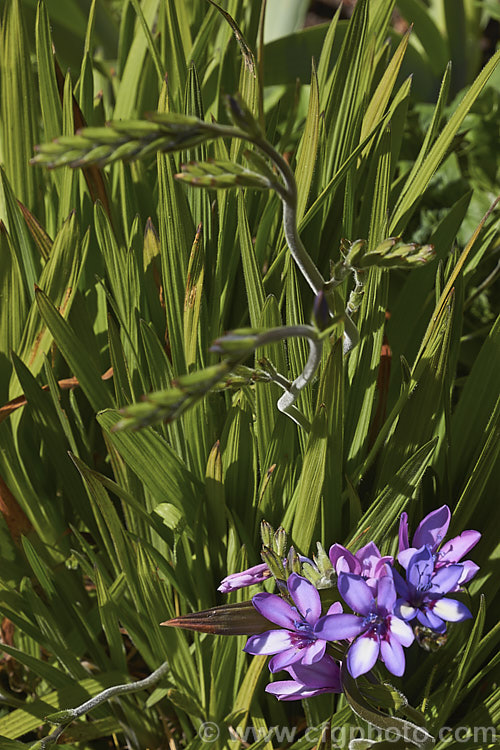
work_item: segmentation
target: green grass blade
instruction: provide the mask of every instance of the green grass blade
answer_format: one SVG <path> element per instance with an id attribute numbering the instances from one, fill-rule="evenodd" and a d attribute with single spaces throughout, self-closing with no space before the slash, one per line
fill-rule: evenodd
<path id="1" fill-rule="evenodd" d="M 377 544 L 381 544 L 387 540 L 389 531 L 409 501 L 414 497 L 423 475 L 432 457 L 437 441 L 435 437 L 416 451 L 392 476 L 388 483 L 376 497 L 359 522 L 358 529 L 369 531 L 369 538 Z M 354 541 L 357 537 L 357 533 L 350 540 Z"/>
<path id="2" fill-rule="evenodd" d="M 88 245 L 88 238 L 81 248 L 79 240 L 79 232 L 75 214 L 71 214 L 56 236 L 49 261 L 45 265 L 37 284 L 53 302 L 63 317 L 68 317 L 78 284 L 80 274 Z M 44 355 L 48 352 L 53 340 L 52 336 L 41 320 L 37 305 L 33 303 L 27 320 L 19 350 L 20 357 L 30 368 L 35 376 L 42 367 Z M 16 390 L 13 384 L 10 388 Z"/>
<path id="3" fill-rule="evenodd" d="M 138 433 L 112 432 L 112 427 L 120 421 L 121 415 L 112 409 L 100 413 L 97 418 L 107 437 L 133 471 L 139 476 L 151 493 L 156 503 L 163 502 L 170 502 L 188 517 L 193 518 L 199 501 L 196 497 L 195 489 L 199 489 L 199 483 L 161 437 L 151 427 Z"/>
<path id="4" fill-rule="evenodd" d="M 107 388 L 100 375 L 96 370 L 93 362 L 87 358 L 81 356 L 81 348 L 80 341 L 70 326 L 61 315 L 45 293 L 41 289 L 37 289 L 36 300 L 42 319 L 53 337 L 72 371 L 76 376 L 84 392 L 95 410 L 99 410 L 111 404 L 111 399 Z"/>
<path id="5" fill-rule="evenodd" d="M 316 163 L 319 134 L 319 93 L 317 73 L 313 62 L 311 76 L 311 82 L 308 112 L 303 134 L 299 145 L 295 175 L 298 190 L 297 213 L 297 220 L 299 224 L 305 213 Z"/>
<path id="6" fill-rule="evenodd" d="M 184 318 L 183 322 L 185 354 L 188 373 L 197 364 L 203 368 L 204 352 L 198 355 L 198 347 L 200 320 L 200 313 L 203 290 L 204 274 L 204 253 L 202 228 L 199 224 L 191 250 L 187 272 L 187 281 L 184 305 Z"/>
<path id="7" fill-rule="evenodd" d="M 4 169 L 0 165 L 0 213 L 12 240 L 12 246 L 17 257 L 19 266 L 22 273 L 26 291 L 32 301 L 34 297 L 34 285 L 37 281 L 40 271 L 40 257 L 35 253 L 31 239 L 17 201 Z"/>
<path id="8" fill-rule="evenodd" d="M 400 193 L 399 199 L 392 213 L 390 220 L 390 234 L 395 235 L 400 234 L 408 222 L 420 197 L 434 174 L 445 157 L 453 139 L 467 114 L 494 72 L 500 60 L 500 49 L 486 64 L 474 82 L 467 91 L 423 161 L 419 167 L 418 174 L 411 174 L 407 179 Z"/>
<path id="9" fill-rule="evenodd" d="M 287 419 L 277 411 L 276 402 L 282 394 L 282 389 L 274 383 L 256 383 L 255 388 L 256 410 L 256 431 L 259 461 L 260 466 L 267 469 L 264 464 L 268 448 L 276 423 L 282 419 Z M 278 343 L 259 348 L 256 352 L 256 366 L 258 366 L 259 359 L 263 357 L 269 360 L 281 374 L 286 373 L 286 355 L 283 341 Z M 269 296 L 265 302 L 259 323 L 259 327 L 266 329 L 281 326 L 282 322 L 277 302 L 275 296 Z"/>
<path id="10" fill-rule="evenodd" d="M 11 368 L 7 361 L 11 351 L 16 350 L 20 343 L 25 322 L 28 312 L 28 303 L 20 267 L 9 236 L 4 224 L 0 220 L 0 363 L 0 390 L 2 400 L 6 400 L 8 395 L 8 385 Z"/>
<path id="11" fill-rule="evenodd" d="M 58 90 L 54 65 L 52 43 L 49 17 L 47 11 L 46 4 L 43 0 L 38 4 L 37 11 L 36 34 L 36 47 L 38 70 L 40 103 L 44 130 L 44 140 L 48 142 L 61 134 L 62 130 L 62 116 L 61 103 Z"/>
<path id="12" fill-rule="evenodd" d="M 39 140 L 36 109 L 33 105 L 35 101 L 35 92 L 27 32 L 20 0 L 10 0 L 4 7 L 4 15 L 2 27 L 2 95 L 1 99 L 2 133 L 2 148 L 6 171 L 11 181 L 15 195 L 19 199 L 33 211 L 38 204 L 39 174 L 31 168 L 29 162 L 33 155 L 34 146 Z"/>
<path id="13" fill-rule="evenodd" d="M 250 325 L 254 328 L 258 327 L 262 312 L 264 307 L 265 295 L 261 275 L 256 263 L 255 251 L 250 233 L 243 193 L 239 191 L 237 200 L 238 202 L 238 233 L 240 244 L 242 264 L 246 290 L 248 301 L 248 308 L 250 321 Z"/>

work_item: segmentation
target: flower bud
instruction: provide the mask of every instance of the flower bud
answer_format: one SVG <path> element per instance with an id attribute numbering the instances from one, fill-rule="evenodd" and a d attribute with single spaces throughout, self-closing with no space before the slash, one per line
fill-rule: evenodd
<path id="1" fill-rule="evenodd" d="M 264 547 L 261 552 L 261 558 L 266 563 L 274 578 L 278 581 L 286 581 L 286 575 L 282 560 L 275 552 L 267 547 Z"/>
<path id="2" fill-rule="evenodd" d="M 264 137 L 260 127 L 246 104 L 239 95 L 233 96 L 228 95 L 226 98 L 226 105 L 230 117 L 237 126 L 250 135 L 257 138 Z"/>
<path id="3" fill-rule="evenodd" d="M 287 542 L 287 536 L 286 532 L 284 528 L 280 526 L 274 535 L 273 548 L 280 559 L 284 557 L 286 552 Z"/>
<path id="4" fill-rule="evenodd" d="M 313 317 L 316 327 L 321 331 L 325 330 L 331 322 L 330 310 L 324 293 L 325 292 L 321 291 L 315 297 L 313 308 Z"/>
<path id="5" fill-rule="evenodd" d="M 262 542 L 263 546 L 271 549 L 273 546 L 273 540 L 274 530 L 270 524 L 267 521 L 263 520 L 260 525 L 260 530 Z"/>
<path id="6" fill-rule="evenodd" d="M 352 242 L 348 242 L 348 249 L 343 263 L 351 268 L 359 268 L 362 264 L 362 260 L 366 251 L 367 241 L 359 239 Z"/>

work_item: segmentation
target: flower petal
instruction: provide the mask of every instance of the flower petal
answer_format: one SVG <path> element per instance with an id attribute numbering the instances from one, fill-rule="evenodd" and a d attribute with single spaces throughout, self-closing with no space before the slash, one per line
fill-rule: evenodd
<path id="1" fill-rule="evenodd" d="M 395 606 L 394 611 L 396 616 L 400 619 L 407 621 L 412 620 L 416 616 L 417 610 L 411 603 L 406 600 L 402 599 L 398 599 Z"/>
<path id="2" fill-rule="evenodd" d="M 415 532 L 411 545 L 418 548 L 428 544 L 432 551 L 435 551 L 446 535 L 450 521 L 451 515 L 450 510 L 446 504 L 427 515 L 420 523 Z"/>
<path id="3" fill-rule="evenodd" d="M 480 570 L 479 566 L 470 560 L 466 560 L 461 563 L 463 570 L 462 575 L 459 580 L 457 587 L 469 582 L 476 574 Z"/>
<path id="4" fill-rule="evenodd" d="M 374 665 L 379 655 L 380 645 L 378 640 L 368 636 L 361 635 L 350 647 L 347 656 L 347 666 L 351 675 L 355 678 L 369 671 Z"/>
<path id="5" fill-rule="evenodd" d="M 314 628 L 315 635 L 325 640 L 330 641 L 341 640 L 354 637 L 360 634 L 364 629 L 362 618 L 349 614 L 339 614 L 337 615 L 326 615 L 320 619 Z"/>
<path id="6" fill-rule="evenodd" d="M 398 555 L 398 561 L 403 568 L 407 570 L 409 564 L 413 556 L 418 550 L 414 547 L 409 547 L 402 551 Z"/>
<path id="7" fill-rule="evenodd" d="M 478 531 L 470 530 L 466 530 L 460 535 L 450 540 L 443 545 L 438 554 L 438 561 L 440 562 L 457 563 L 466 554 L 479 542 L 481 535 Z"/>
<path id="8" fill-rule="evenodd" d="M 287 583 L 288 589 L 293 600 L 298 610 L 310 625 L 314 625 L 321 614 L 321 600 L 317 589 L 305 578 L 293 572 L 289 577 Z"/>
<path id="9" fill-rule="evenodd" d="M 389 629 L 391 636 L 399 641 L 399 643 L 406 647 L 410 646 L 413 642 L 415 637 L 412 628 L 403 620 L 395 616 L 391 616 L 389 619 Z"/>
<path id="10" fill-rule="evenodd" d="M 360 574 L 366 579 L 374 576 L 375 568 L 381 557 L 380 552 L 374 542 L 370 542 L 358 550 L 355 554 L 356 559 L 360 561 L 361 569 Z"/>
<path id="11" fill-rule="evenodd" d="M 419 622 L 426 627 L 431 629 L 439 633 L 443 633 L 446 632 L 446 623 L 440 618 L 428 607 L 426 608 L 417 610 L 416 616 Z"/>
<path id="12" fill-rule="evenodd" d="M 255 654 L 264 654 L 266 655 L 275 654 L 292 647 L 292 640 L 290 631 L 284 630 L 271 630 L 257 635 L 251 636 L 248 640 L 243 650 L 248 653 Z"/>
<path id="13" fill-rule="evenodd" d="M 434 561 L 431 549 L 427 546 L 423 546 L 413 555 L 407 569 L 407 581 L 413 586 L 419 590 L 425 590 L 431 581 L 431 577 L 434 571 Z"/>
<path id="14" fill-rule="evenodd" d="M 324 688 L 316 689 L 307 687 L 293 680 L 287 681 L 278 681 L 267 685 L 265 691 L 274 695 L 279 701 L 285 701 L 300 700 L 316 696 L 316 695 L 327 692 L 342 692 L 339 690 L 332 690 Z"/>
<path id="15" fill-rule="evenodd" d="M 463 574 L 463 569 L 462 565 L 449 565 L 438 569 L 438 571 L 432 576 L 430 584 L 426 594 L 430 598 L 434 598 L 435 595 L 443 596 L 455 587 Z"/>
<path id="16" fill-rule="evenodd" d="M 351 608 L 355 612 L 366 615 L 370 612 L 373 602 L 373 594 L 371 590 L 364 580 L 359 576 L 347 573 L 340 573 L 338 580 L 338 590 L 342 597 Z"/>
<path id="17" fill-rule="evenodd" d="M 392 574 L 386 574 L 379 579 L 378 585 L 377 606 L 379 610 L 389 614 L 393 612 L 396 601 L 396 591 Z M 385 570 L 390 570 L 387 565 Z"/>
<path id="18" fill-rule="evenodd" d="M 400 517 L 399 534 L 399 552 L 401 552 L 409 547 L 408 534 L 408 516 L 406 512 L 403 512 Z"/>
<path id="19" fill-rule="evenodd" d="M 318 639 L 312 643 L 308 646 L 303 649 L 302 650 L 303 655 L 301 660 L 304 665 L 311 665 L 318 661 L 325 655 L 326 645 L 326 641 L 322 639 Z"/>
<path id="20" fill-rule="evenodd" d="M 330 547 L 329 553 L 329 557 L 333 567 L 337 573 L 342 572 L 360 573 L 361 567 L 359 562 L 351 552 L 341 545 L 336 543 Z M 342 557 L 343 559 L 343 563 L 340 570 L 337 569 L 337 564 Z"/>
<path id="21" fill-rule="evenodd" d="M 340 670 L 338 666 L 331 656 L 327 654 L 322 658 L 309 667 L 302 662 L 298 662 L 289 667 L 287 670 L 293 678 L 309 688 L 328 688 L 336 692 L 340 692 Z"/>
<path id="22" fill-rule="evenodd" d="M 276 654 L 269 662 L 269 669 L 273 674 L 302 659 L 303 650 L 299 648 L 295 645 L 288 649 Z"/>
<path id="23" fill-rule="evenodd" d="M 293 608 L 278 595 L 266 593 L 258 593 L 252 599 L 252 603 L 259 613 L 263 615 L 268 620 L 280 626 L 294 631 L 294 624 L 297 619 L 297 616 Z"/>
<path id="24" fill-rule="evenodd" d="M 403 648 L 397 639 L 393 638 L 388 640 L 381 640 L 380 649 L 381 656 L 388 670 L 393 674 L 397 676 L 401 676 L 404 674 L 405 666 L 405 658 Z"/>
<path id="25" fill-rule="evenodd" d="M 225 577 L 221 582 L 217 590 L 223 593 L 226 593 L 246 586 L 250 586 L 263 581 L 270 576 L 270 572 L 266 563 L 262 563 L 240 572 L 231 574 Z"/>
<path id="26" fill-rule="evenodd" d="M 279 700 L 299 700 L 303 698 L 302 692 L 308 688 L 293 680 L 285 680 L 283 681 L 277 681 L 266 685 L 265 690 L 267 692 L 274 695 Z"/>
<path id="27" fill-rule="evenodd" d="M 394 558 L 388 555 L 380 558 L 376 563 L 373 570 L 373 577 L 380 577 L 385 574 L 385 566 L 388 565 L 392 568 L 394 562 Z"/>
<path id="28" fill-rule="evenodd" d="M 329 608 L 326 614 L 329 615 L 340 614 L 343 612 L 343 608 L 341 603 L 339 602 L 334 602 Z"/>
<path id="29" fill-rule="evenodd" d="M 470 612 L 466 605 L 459 601 L 454 599 L 442 598 L 435 602 L 432 608 L 434 614 L 446 621 L 453 622 L 459 622 L 472 617 Z"/>
<path id="30" fill-rule="evenodd" d="M 393 569 L 393 578 L 395 585 L 396 590 L 399 596 L 403 597 L 404 599 L 409 600 L 411 597 L 410 589 L 407 583 L 396 569 Z"/>
<path id="31" fill-rule="evenodd" d="M 377 546 L 374 542 L 369 542 L 358 550 L 355 554 L 356 558 L 360 561 L 364 560 L 370 557 L 374 557 L 378 559 L 382 556 Z"/>

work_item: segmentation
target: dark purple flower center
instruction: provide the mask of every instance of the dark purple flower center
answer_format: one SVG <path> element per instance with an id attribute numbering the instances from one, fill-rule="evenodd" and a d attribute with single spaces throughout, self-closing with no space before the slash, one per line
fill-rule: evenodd
<path id="1" fill-rule="evenodd" d="M 297 647 L 303 648 L 317 640 L 317 638 L 310 624 L 306 620 L 303 619 L 299 620 L 295 620 L 294 623 L 295 633 L 292 633 L 292 640 Z"/>
<path id="2" fill-rule="evenodd" d="M 389 616 L 382 614 L 376 610 L 369 613 L 363 620 L 363 625 L 365 629 L 365 634 L 375 639 L 378 638 L 386 638 L 389 628 Z"/>

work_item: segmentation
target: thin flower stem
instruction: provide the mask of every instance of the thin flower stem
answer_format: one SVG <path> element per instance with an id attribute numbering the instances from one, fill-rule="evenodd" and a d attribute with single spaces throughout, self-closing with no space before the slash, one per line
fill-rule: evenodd
<path id="1" fill-rule="evenodd" d="M 344 314 L 344 329 L 343 352 L 345 356 L 351 350 L 356 347 L 360 339 L 359 332 L 356 326 L 349 315 L 347 311 Z"/>
<path id="2" fill-rule="evenodd" d="M 295 178 L 292 171 L 287 163 L 279 153 L 264 139 L 254 139 L 254 144 L 264 152 L 276 165 L 286 185 L 286 191 L 277 190 L 283 205 L 283 224 L 286 241 L 291 254 L 304 277 L 316 296 L 323 290 L 329 303 L 330 315 L 334 318 L 333 289 L 344 280 L 326 282 L 302 243 L 298 230 L 297 221 L 297 190 Z M 359 332 L 349 314 L 349 306 L 344 313 L 344 334 L 343 351 L 345 355 L 359 343 Z"/>
<path id="3" fill-rule="evenodd" d="M 273 369 L 267 369 L 273 381 L 285 390 L 284 395 L 278 400 L 277 406 L 280 411 L 288 416 L 307 431 L 310 431 L 310 423 L 294 404 L 301 390 L 311 382 L 320 364 L 324 339 L 313 326 L 299 325 L 271 329 L 259 335 L 256 341 L 256 347 L 293 337 L 302 337 L 308 339 L 310 350 L 309 357 L 303 370 L 292 383 Z"/>
<path id="4" fill-rule="evenodd" d="M 91 711 L 98 706 L 116 696 L 140 691 L 156 684 L 169 670 L 169 663 L 165 662 L 147 677 L 137 681 L 109 687 L 75 708 L 63 710 L 47 717 L 47 720 L 60 722 L 56 729 L 49 735 L 40 741 L 40 750 L 44 750 L 57 741 L 57 740 L 71 722 Z"/>
<path id="5" fill-rule="evenodd" d="M 275 163 L 286 185 L 286 191 L 277 191 L 282 201 L 283 207 L 283 224 L 286 241 L 293 258 L 315 295 L 324 289 L 325 280 L 318 269 L 305 248 L 299 236 L 296 217 L 297 199 L 297 189 L 294 175 L 286 161 L 266 140 L 255 139 L 254 143 Z"/>
<path id="6" fill-rule="evenodd" d="M 309 346 L 310 348 L 309 357 L 303 370 L 295 380 L 291 384 L 282 397 L 278 400 L 277 405 L 278 409 L 283 413 L 287 414 L 290 418 L 298 424 L 302 424 L 297 418 L 297 409 L 293 406 L 301 390 L 309 384 L 313 378 L 321 361 L 323 341 L 308 337 Z"/>

